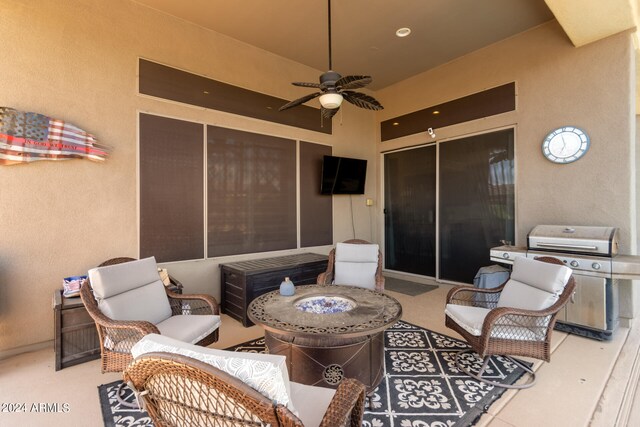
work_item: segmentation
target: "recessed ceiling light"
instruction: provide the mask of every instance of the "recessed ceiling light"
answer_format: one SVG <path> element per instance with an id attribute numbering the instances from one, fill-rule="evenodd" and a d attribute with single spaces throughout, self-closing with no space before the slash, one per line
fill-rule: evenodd
<path id="1" fill-rule="evenodd" d="M 205 90 L 205 91 L 202 92 L 205 94 L 209 94 L 209 92 Z"/>
<path id="2" fill-rule="evenodd" d="M 431 113 L 434 115 L 440 114 L 440 111 L 436 110 L 435 110 Z"/>
<path id="3" fill-rule="evenodd" d="M 406 27 L 402 28 L 401 28 L 396 31 L 396 36 L 400 37 L 404 37 L 408 36 L 411 32 L 411 29 Z"/>
<path id="4" fill-rule="evenodd" d="M 392 125 L 394 126 L 398 126 L 399 124 L 399 122 L 393 122 Z"/>

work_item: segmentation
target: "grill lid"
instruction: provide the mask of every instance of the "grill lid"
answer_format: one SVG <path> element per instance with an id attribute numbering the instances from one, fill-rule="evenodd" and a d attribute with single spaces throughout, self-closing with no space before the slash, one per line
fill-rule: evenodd
<path id="1" fill-rule="evenodd" d="M 528 248 L 531 249 L 556 252 L 565 252 L 578 254 L 601 255 L 611 257 L 615 256 L 618 252 L 619 232 L 618 228 L 610 227 L 574 226 L 552 225 L 538 225 L 531 230 L 527 237 Z"/>

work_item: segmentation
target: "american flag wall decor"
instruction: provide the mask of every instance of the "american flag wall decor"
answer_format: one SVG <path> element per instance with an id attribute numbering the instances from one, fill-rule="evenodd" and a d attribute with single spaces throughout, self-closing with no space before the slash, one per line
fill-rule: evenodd
<path id="1" fill-rule="evenodd" d="M 76 158 L 84 158 L 96 161 L 104 161 L 111 150 L 106 146 L 98 144 L 94 136 L 71 124 L 36 113 L 19 111 L 8 107 L 0 107 L 0 165 L 7 165 L 31 162 L 41 160 L 64 160 Z"/>

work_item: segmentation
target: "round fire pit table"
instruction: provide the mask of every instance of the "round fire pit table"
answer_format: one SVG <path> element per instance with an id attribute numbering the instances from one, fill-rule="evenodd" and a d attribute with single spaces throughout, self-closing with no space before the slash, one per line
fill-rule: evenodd
<path id="1" fill-rule="evenodd" d="M 402 308 L 399 302 L 386 294 L 354 286 L 331 285 L 296 286 L 294 296 L 281 296 L 278 290 L 262 295 L 252 301 L 248 308 L 248 315 L 251 320 L 265 329 L 265 342 L 270 354 L 286 355 L 290 379 L 295 382 L 336 388 L 344 377 L 356 378 L 366 385 L 368 393 L 373 391 L 381 381 L 384 369 L 384 331 L 401 318 Z"/>

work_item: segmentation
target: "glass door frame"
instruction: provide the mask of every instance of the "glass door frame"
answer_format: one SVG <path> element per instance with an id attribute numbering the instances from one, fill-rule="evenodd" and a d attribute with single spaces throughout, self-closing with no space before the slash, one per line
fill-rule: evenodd
<path id="1" fill-rule="evenodd" d="M 514 174 L 514 239 L 517 239 L 518 211 L 518 187 L 517 183 L 518 179 L 517 142 L 517 128 L 516 124 L 508 125 L 457 135 L 432 142 L 427 142 L 400 148 L 381 151 L 380 156 L 381 167 L 379 168 L 380 172 L 381 194 L 380 200 L 382 201 L 381 206 L 380 236 L 381 248 L 382 254 L 386 253 L 386 236 L 384 212 L 385 207 L 384 202 L 386 196 L 385 191 L 385 155 L 402 151 L 406 151 L 435 145 L 436 149 L 436 177 L 435 202 L 436 208 L 435 229 L 435 244 L 436 254 L 435 261 L 436 263 L 435 268 L 436 276 L 434 277 L 388 269 L 386 267 L 386 259 L 383 257 L 383 271 L 411 277 L 431 279 L 437 283 L 456 285 L 467 285 L 469 284 L 448 280 L 440 279 L 440 259 L 441 255 L 440 248 L 440 144 L 455 141 L 461 139 L 492 133 L 509 129 L 513 130 Z M 511 244 L 516 245 L 516 240 Z"/>

